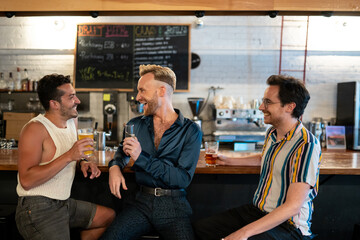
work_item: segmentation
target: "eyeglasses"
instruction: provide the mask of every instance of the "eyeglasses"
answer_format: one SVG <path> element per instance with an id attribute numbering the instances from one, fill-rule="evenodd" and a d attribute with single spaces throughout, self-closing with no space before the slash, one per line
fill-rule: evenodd
<path id="1" fill-rule="evenodd" d="M 262 103 L 264 104 L 265 109 L 267 109 L 269 105 L 280 103 L 282 102 L 272 102 L 271 100 L 267 99 L 262 99 Z"/>

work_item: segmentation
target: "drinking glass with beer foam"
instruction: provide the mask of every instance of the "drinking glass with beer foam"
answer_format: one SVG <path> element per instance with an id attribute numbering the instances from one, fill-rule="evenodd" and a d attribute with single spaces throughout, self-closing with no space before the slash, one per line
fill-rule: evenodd
<path id="1" fill-rule="evenodd" d="M 94 133 L 92 128 L 84 128 L 82 129 L 78 129 L 78 139 L 80 140 L 85 138 L 89 138 L 94 139 Z M 93 151 L 91 150 L 89 151 L 85 151 L 84 154 L 88 156 L 89 156 L 93 155 Z M 87 145 L 86 147 L 91 147 L 91 145 Z"/>
<path id="2" fill-rule="evenodd" d="M 213 155 L 218 153 L 219 146 L 219 142 L 215 142 L 216 141 L 212 142 L 205 142 L 205 158 L 206 166 L 216 166 L 216 157 L 213 157 Z"/>

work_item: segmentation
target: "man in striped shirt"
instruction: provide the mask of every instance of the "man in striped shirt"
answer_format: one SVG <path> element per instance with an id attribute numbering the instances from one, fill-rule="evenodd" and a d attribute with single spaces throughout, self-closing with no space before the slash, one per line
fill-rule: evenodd
<path id="1" fill-rule="evenodd" d="M 310 98 L 309 93 L 302 82 L 292 77 L 279 75 L 274 75 L 269 77 L 267 81 L 268 87 L 265 91 L 262 103 L 259 108 L 264 114 L 264 123 L 273 125 L 267 132 L 262 153 L 239 158 L 232 158 L 218 155 L 218 163 L 224 165 L 243 165 L 256 163 L 261 164 L 260 180 L 253 199 L 253 203 L 236 208 L 199 221 L 194 224 L 195 231 L 199 239 L 252 240 L 285 239 L 311 239 L 313 235 L 310 229 L 313 210 L 313 200 L 316 196 L 318 191 L 319 167 L 321 160 L 321 147 L 319 141 L 312 133 L 307 130 L 299 120 Z"/>

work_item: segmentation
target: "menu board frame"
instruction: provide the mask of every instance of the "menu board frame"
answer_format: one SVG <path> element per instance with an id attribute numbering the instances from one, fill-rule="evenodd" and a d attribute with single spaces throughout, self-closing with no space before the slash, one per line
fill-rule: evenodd
<path id="1" fill-rule="evenodd" d="M 155 64 L 171 68 L 175 73 L 177 77 L 177 88 L 174 92 L 190 92 L 190 86 L 191 55 L 190 48 L 191 24 L 151 23 L 82 23 L 77 25 L 77 28 L 74 57 L 74 86 L 77 91 L 104 91 L 113 90 L 121 92 L 133 92 L 136 88 L 138 77 L 138 68 L 140 64 Z"/>

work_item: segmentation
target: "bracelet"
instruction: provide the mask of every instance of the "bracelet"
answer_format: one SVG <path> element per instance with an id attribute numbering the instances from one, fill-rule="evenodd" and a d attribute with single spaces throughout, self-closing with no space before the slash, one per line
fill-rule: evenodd
<path id="1" fill-rule="evenodd" d="M 80 158 L 79 165 L 81 168 L 81 162 L 83 161 L 88 162 L 88 160 L 83 158 L 81 160 Z"/>

